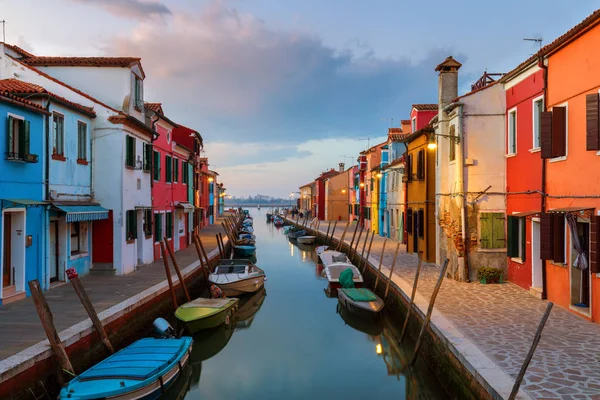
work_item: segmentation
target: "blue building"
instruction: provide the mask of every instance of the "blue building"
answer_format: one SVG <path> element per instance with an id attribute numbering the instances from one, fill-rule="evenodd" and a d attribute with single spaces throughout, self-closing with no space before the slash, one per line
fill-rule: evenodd
<path id="1" fill-rule="evenodd" d="M 48 206 L 44 201 L 44 171 L 45 121 L 49 114 L 43 107 L 31 101 L 12 95 L 5 85 L 0 80 L 0 115 L 4 122 L 0 123 L 0 269 L 0 305 L 26 297 L 29 293 L 27 282 L 35 279 L 39 280 L 43 288 L 47 288 L 45 267 L 46 249 L 46 237 L 44 233 L 48 226 Z"/>
<path id="2" fill-rule="evenodd" d="M 383 173 L 383 177 L 380 181 L 379 198 L 379 213 L 380 218 L 379 231 L 379 235 L 385 237 L 389 236 L 390 228 L 390 217 L 389 212 L 387 209 L 387 179 L 388 181 L 387 172 L 385 169 L 389 162 L 389 145 L 382 146 L 381 154 L 380 169 Z"/>

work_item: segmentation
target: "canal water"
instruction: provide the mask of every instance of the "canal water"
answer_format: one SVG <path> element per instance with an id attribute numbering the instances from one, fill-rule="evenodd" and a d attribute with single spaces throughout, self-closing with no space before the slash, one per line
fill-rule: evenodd
<path id="1" fill-rule="evenodd" d="M 266 222 L 266 209 L 249 208 L 254 220 L 257 249 L 257 265 L 265 271 L 268 279 L 262 291 L 242 300 L 236 319 L 230 324 L 195 335 L 190 368 L 166 397 L 174 399 L 384 399 L 447 399 L 446 395 L 433 375 L 424 364 L 418 362 L 416 368 L 405 368 L 413 344 L 407 342 L 404 348 L 397 348 L 394 336 L 397 326 L 384 318 L 377 323 L 366 324 L 347 315 L 343 309 L 338 312 L 337 299 L 325 297 L 327 280 L 321 276 L 322 266 L 318 264 L 314 246 L 298 245 L 289 241 L 282 230 Z"/>

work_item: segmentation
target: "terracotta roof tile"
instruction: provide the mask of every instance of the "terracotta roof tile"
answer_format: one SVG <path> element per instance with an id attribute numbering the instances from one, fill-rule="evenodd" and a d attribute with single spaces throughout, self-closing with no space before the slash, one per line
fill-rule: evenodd
<path id="1" fill-rule="evenodd" d="M 108 119 L 111 123 L 116 124 L 122 124 L 142 131 L 152 137 L 156 136 L 156 132 L 152 128 L 136 118 L 132 116 L 126 114 L 117 115 L 111 116 Z"/>
<path id="2" fill-rule="evenodd" d="M 19 54 L 23 57 L 31 57 L 34 55 L 17 46 L 6 43 L 3 43 L 5 47 L 10 49 L 15 52 Z"/>
<path id="3" fill-rule="evenodd" d="M 33 66 L 74 66 L 107 67 L 130 67 L 131 65 L 141 61 L 141 58 L 135 57 L 66 57 L 44 56 L 39 56 L 29 55 L 23 59 L 24 62 Z"/>
<path id="4" fill-rule="evenodd" d="M 145 107 L 154 112 L 161 114 L 163 114 L 162 105 L 162 103 L 156 103 L 146 102 L 144 103 Z"/>
<path id="5" fill-rule="evenodd" d="M 398 127 L 393 127 L 395 128 L 388 128 L 388 134 L 401 133 L 402 133 L 402 129 Z"/>
<path id="6" fill-rule="evenodd" d="M 36 109 L 36 111 L 40 111 L 46 114 L 50 114 L 40 105 L 12 94 L 11 92 L 0 89 L 0 101 L 4 101 L 21 103 L 24 106 L 31 109 Z"/>
<path id="7" fill-rule="evenodd" d="M 411 120 L 401 120 L 401 124 L 404 125 L 409 125 L 411 124 Z"/>
<path id="8" fill-rule="evenodd" d="M 29 94 L 34 95 L 46 95 L 70 108 L 90 116 L 96 116 L 93 108 L 84 106 L 73 102 L 46 90 L 42 87 L 38 85 L 14 79 L 4 79 L 0 81 L 0 91 L 17 95 Z"/>
<path id="9" fill-rule="evenodd" d="M 414 104 L 411 106 L 419 111 L 423 111 L 428 110 L 434 111 L 438 110 L 438 105 L 436 104 Z"/>
<path id="10" fill-rule="evenodd" d="M 330 178 L 339 174 L 338 170 L 332 169 L 331 170 L 324 172 L 316 179 L 326 179 Z"/>

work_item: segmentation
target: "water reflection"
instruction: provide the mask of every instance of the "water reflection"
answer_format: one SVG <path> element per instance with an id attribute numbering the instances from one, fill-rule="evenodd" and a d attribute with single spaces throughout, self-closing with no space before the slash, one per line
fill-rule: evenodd
<path id="1" fill-rule="evenodd" d="M 242 299 L 237 313 L 236 314 L 237 317 L 236 330 L 245 329 L 249 328 L 254 320 L 255 316 L 260 309 L 266 297 L 266 290 L 263 286 L 263 288 L 254 294 L 250 296 L 246 299 Z"/>

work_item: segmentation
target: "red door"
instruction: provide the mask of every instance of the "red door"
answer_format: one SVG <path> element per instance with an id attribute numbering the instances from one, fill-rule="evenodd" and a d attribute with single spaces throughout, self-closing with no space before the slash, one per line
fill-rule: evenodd
<path id="1" fill-rule="evenodd" d="M 3 287 L 10 286 L 12 281 L 11 278 L 12 267 L 11 260 L 12 259 L 11 254 L 11 213 L 4 213 L 4 230 L 3 235 L 4 239 L 3 248 L 3 261 L 2 284 Z"/>

